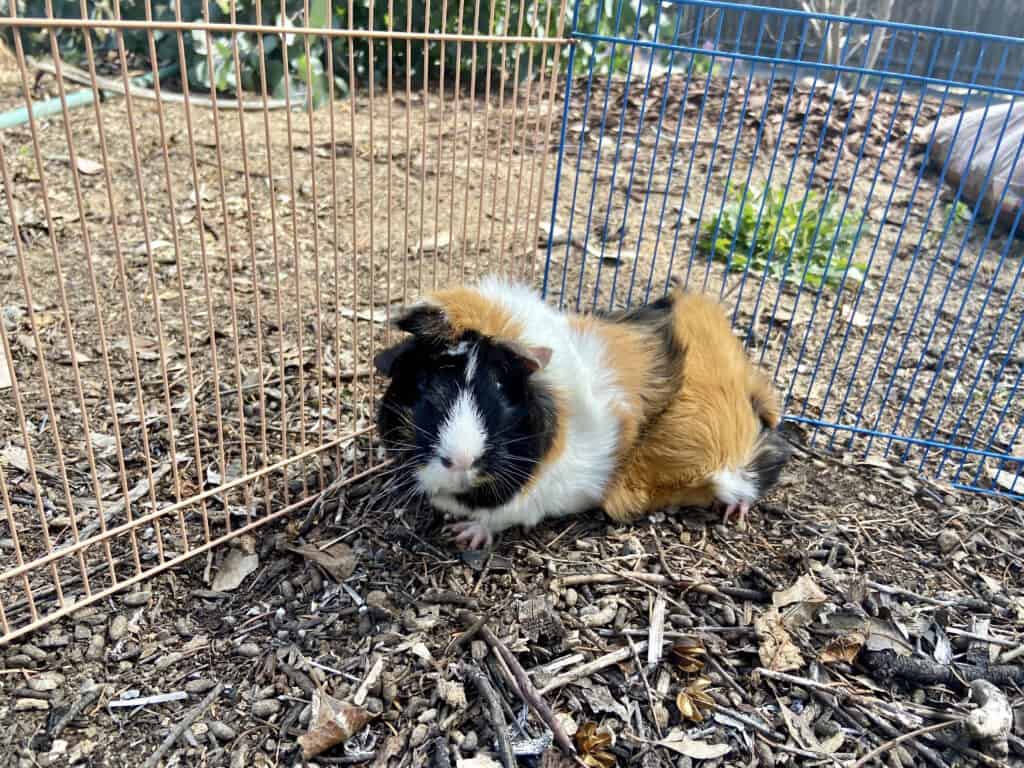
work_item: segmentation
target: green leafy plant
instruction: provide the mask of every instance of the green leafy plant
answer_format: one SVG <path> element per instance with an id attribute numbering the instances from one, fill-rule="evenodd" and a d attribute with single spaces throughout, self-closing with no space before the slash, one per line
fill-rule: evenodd
<path id="1" fill-rule="evenodd" d="M 748 269 L 791 283 L 803 282 L 815 288 L 825 286 L 835 289 L 845 283 L 857 285 L 865 279 L 866 264 L 854 261 L 855 241 L 864 213 L 848 206 L 843 216 L 843 202 L 840 196 L 825 197 L 810 191 L 804 204 L 803 195 L 787 200 L 783 189 L 749 189 L 745 196 L 739 191 L 731 192 L 718 216 L 702 228 L 698 243 L 699 250 L 717 260 L 727 262 L 730 271 L 739 272 Z M 861 240 L 866 239 L 868 233 L 861 231 Z M 758 223 L 763 199 L 764 208 Z"/>

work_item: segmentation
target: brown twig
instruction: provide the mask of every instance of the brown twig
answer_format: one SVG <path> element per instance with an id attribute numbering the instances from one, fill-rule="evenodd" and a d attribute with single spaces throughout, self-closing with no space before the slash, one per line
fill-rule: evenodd
<path id="1" fill-rule="evenodd" d="M 479 623 L 478 633 L 497 653 L 514 676 L 519 688 L 519 693 L 524 700 L 551 731 L 555 742 L 566 755 L 575 759 L 577 763 L 582 765 L 576 756 L 576 750 L 548 704 L 534 686 L 524 668 L 503 642 L 486 626 L 484 621 L 468 612 L 464 611 L 458 614 L 463 623 L 469 623 L 471 628 Z"/>
<path id="2" fill-rule="evenodd" d="M 182 718 L 180 722 L 174 727 L 157 749 L 143 764 L 143 768 L 155 768 L 166 753 L 182 735 L 213 703 L 217 699 L 224 687 L 224 683 L 218 683 L 200 703 Z"/>
<path id="3" fill-rule="evenodd" d="M 79 698 L 74 701 L 63 715 L 54 726 L 50 734 L 52 738 L 56 739 L 71 722 L 98 698 L 102 690 L 102 686 L 94 684 L 91 680 L 81 686 Z"/>
<path id="4" fill-rule="evenodd" d="M 515 768 L 516 760 L 510 742 L 507 721 L 496 691 L 490 681 L 477 666 L 467 663 L 463 663 L 462 667 L 464 675 L 473 682 L 481 696 L 487 704 L 493 729 L 496 735 L 499 756 L 504 768 Z"/>
<path id="5" fill-rule="evenodd" d="M 921 735 L 948 728 L 955 725 L 959 725 L 963 721 L 957 720 L 952 720 L 925 726 L 903 734 L 884 743 L 872 750 L 852 764 L 849 768 L 860 768 L 879 755 L 884 753 L 897 746 L 903 742 Z"/>

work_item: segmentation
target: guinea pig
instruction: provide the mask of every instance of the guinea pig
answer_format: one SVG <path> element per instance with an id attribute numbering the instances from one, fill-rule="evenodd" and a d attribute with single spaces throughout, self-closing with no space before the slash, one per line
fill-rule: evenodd
<path id="1" fill-rule="evenodd" d="M 491 545 L 493 534 L 516 525 L 530 528 L 544 519 L 603 508 L 615 521 L 629 521 L 665 506 L 719 504 L 742 518 L 751 504 L 775 482 L 789 452 L 776 432 L 780 412 L 769 383 L 747 360 L 720 307 L 711 300 L 679 291 L 637 310 L 590 317 L 559 312 L 526 287 L 491 276 L 476 285 L 439 290 L 397 315 L 396 326 L 411 336 L 375 356 L 376 369 L 391 379 L 377 412 L 381 442 L 411 474 L 416 488 L 434 507 L 460 520 L 452 526 L 458 545 L 473 548 Z"/>

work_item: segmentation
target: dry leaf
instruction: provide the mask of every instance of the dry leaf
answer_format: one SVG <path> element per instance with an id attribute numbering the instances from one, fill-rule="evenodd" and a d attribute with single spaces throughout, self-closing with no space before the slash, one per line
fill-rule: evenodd
<path id="1" fill-rule="evenodd" d="M 790 587 L 773 593 L 772 598 L 773 605 L 778 609 L 796 603 L 823 603 L 827 598 L 810 574 L 803 574 Z"/>
<path id="2" fill-rule="evenodd" d="M 684 640 L 673 645 L 669 650 L 669 658 L 683 673 L 692 674 L 700 672 L 704 666 L 704 656 L 706 652 L 705 648 L 697 640 Z"/>
<path id="3" fill-rule="evenodd" d="M 240 549 L 231 548 L 226 556 L 211 586 L 214 591 L 227 592 L 236 589 L 248 575 L 255 571 L 259 563 L 259 558 L 257 554 L 247 554 Z"/>
<path id="4" fill-rule="evenodd" d="M 787 671 L 801 668 L 804 662 L 799 649 L 794 645 L 777 609 L 773 607 L 760 616 L 755 621 L 755 631 L 760 640 L 759 655 L 762 665 L 774 671 Z"/>
<path id="5" fill-rule="evenodd" d="M 592 768 L 613 768 L 617 765 L 615 755 L 607 749 L 613 744 L 611 734 L 604 730 L 600 730 L 596 723 L 588 722 L 581 725 L 574 736 L 583 764 Z"/>
<path id="6" fill-rule="evenodd" d="M 833 638 L 822 652 L 819 659 L 826 664 L 841 662 L 851 663 L 855 660 L 865 642 L 866 636 L 863 631 L 855 630 L 855 631 Z"/>
<path id="7" fill-rule="evenodd" d="M 726 744 L 710 744 L 706 742 L 692 739 L 686 736 L 681 729 L 675 728 L 667 736 L 656 744 L 667 748 L 679 754 L 689 757 L 694 760 L 710 760 L 722 757 L 731 751 L 731 747 Z"/>
<path id="8" fill-rule="evenodd" d="M 306 544 L 299 546 L 289 546 L 288 550 L 299 555 L 323 568 L 331 577 L 340 582 L 348 578 L 354 571 L 357 559 L 350 547 L 339 541 L 322 551 L 314 545 Z"/>
<path id="9" fill-rule="evenodd" d="M 79 156 L 76 160 L 76 165 L 79 172 L 85 175 L 97 175 L 103 171 L 103 166 L 101 163 L 85 158 Z"/>
<path id="10" fill-rule="evenodd" d="M 712 682 L 707 678 L 701 677 L 696 679 L 685 688 L 678 693 L 676 700 L 676 705 L 684 719 L 699 722 L 704 720 L 709 710 L 714 708 L 716 702 L 705 692 Z"/>
<path id="11" fill-rule="evenodd" d="M 318 690 L 313 697 L 309 731 L 298 738 L 305 759 L 309 759 L 318 755 L 334 746 L 347 740 L 357 733 L 372 719 L 372 715 L 365 709 L 351 705 L 334 698 L 322 690 Z"/>

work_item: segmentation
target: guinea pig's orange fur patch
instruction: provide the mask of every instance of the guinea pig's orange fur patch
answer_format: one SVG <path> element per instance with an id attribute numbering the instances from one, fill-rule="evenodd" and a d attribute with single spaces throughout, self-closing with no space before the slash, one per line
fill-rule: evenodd
<path id="1" fill-rule="evenodd" d="M 506 308 L 492 299 L 486 298 L 476 289 L 464 287 L 455 287 L 434 292 L 430 297 L 431 301 L 441 306 L 455 336 L 470 330 L 498 340 L 521 341 L 522 327 L 509 313 Z"/>
<path id="2" fill-rule="evenodd" d="M 659 507 L 674 505 L 708 506 L 715 499 L 710 480 L 718 470 L 744 467 L 760 434 L 761 419 L 771 427 L 778 423 L 779 405 L 769 382 L 749 361 L 739 341 L 733 335 L 721 306 L 707 297 L 676 292 L 673 305 L 673 329 L 684 350 L 682 387 L 644 430 L 642 439 L 630 450 L 605 498 L 605 509 L 613 519 L 626 522 Z M 634 357 L 627 362 L 641 370 L 651 368 L 640 364 Z M 623 381 L 633 381 L 635 377 L 622 372 Z"/>

